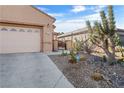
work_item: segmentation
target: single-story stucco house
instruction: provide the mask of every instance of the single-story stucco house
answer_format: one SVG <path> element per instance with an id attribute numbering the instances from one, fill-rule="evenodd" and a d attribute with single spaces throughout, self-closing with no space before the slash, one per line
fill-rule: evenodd
<path id="1" fill-rule="evenodd" d="M 73 44 L 75 41 L 75 39 L 82 40 L 82 39 L 85 40 L 88 38 L 88 28 L 84 27 L 86 28 L 82 28 L 69 32 L 63 34 L 58 36 L 59 41 L 62 41 L 66 43 L 66 45 L 67 49 L 71 49 L 73 45 Z M 116 30 L 120 37 L 122 43 L 124 46 L 124 29 L 121 29 L 117 28 Z"/>
<path id="2" fill-rule="evenodd" d="M 0 53 L 15 53 L 32 52 L 51 52 L 53 49 L 53 44 L 52 46 L 53 40 L 53 35 L 55 26 L 52 24 L 55 22 L 55 18 L 54 18 L 47 14 L 39 10 L 33 6 L 27 5 L 0 5 Z"/>
<path id="3" fill-rule="evenodd" d="M 73 44 L 75 41 L 75 39 L 81 40 L 82 39 L 86 39 L 87 37 L 88 32 L 88 28 L 82 28 L 69 32 L 63 34 L 58 36 L 58 40 L 64 42 L 65 42 L 65 43 L 66 48 L 64 48 L 68 50 L 72 49 Z"/>

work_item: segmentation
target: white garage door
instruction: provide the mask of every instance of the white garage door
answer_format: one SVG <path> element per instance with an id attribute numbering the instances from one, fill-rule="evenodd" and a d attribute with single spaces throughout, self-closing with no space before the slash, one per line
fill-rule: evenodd
<path id="1" fill-rule="evenodd" d="M 40 30 L 42 29 L 32 28 L 23 27 L 19 26 L 21 27 L 4 26 L 0 26 L 0 53 L 13 53 L 28 52 L 40 52 Z"/>

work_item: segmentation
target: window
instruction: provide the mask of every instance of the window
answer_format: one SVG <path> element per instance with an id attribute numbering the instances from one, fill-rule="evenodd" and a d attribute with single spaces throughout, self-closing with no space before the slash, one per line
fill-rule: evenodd
<path id="1" fill-rule="evenodd" d="M 27 32 L 32 32 L 32 30 L 27 30 Z"/>
<path id="2" fill-rule="evenodd" d="M 8 29 L 6 28 L 1 28 L 1 31 L 8 31 Z"/>
<path id="3" fill-rule="evenodd" d="M 35 32 L 37 33 L 40 32 L 36 30 Z"/>
<path id="4" fill-rule="evenodd" d="M 24 29 L 20 29 L 19 32 L 25 32 L 25 30 Z"/>
<path id="5" fill-rule="evenodd" d="M 9 30 L 11 31 L 17 31 L 17 30 L 13 28 L 11 29 Z"/>

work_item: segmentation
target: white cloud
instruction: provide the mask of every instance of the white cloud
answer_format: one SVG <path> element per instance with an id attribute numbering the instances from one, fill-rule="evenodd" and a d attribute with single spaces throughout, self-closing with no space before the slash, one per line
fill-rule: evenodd
<path id="1" fill-rule="evenodd" d="M 92 23 L 97 20 L 99 21 L 100 20 L 100 16 L 99 13 L 94 14 L 85 16 L 76 17 L 75 19 L 65 20 L 59 20 L 55 22 L 56 27 L 55 30 L 57 32 L 67 32 L 75 30 L 81 28 L 86 27 L 85 21 L 86 22 L 88 20 L 92 21 L 90 22 Z"/>
<path id="2" fill-rule="evenodd" d="M 62 17 L 66 14 L 62 13 L 47 13 L 50 15 L 54 17 Z"/>
<path id="3" fill-rule="evenodd" d="M 48 12 L 50 9 L 39 6 L 36 7 L 36 8 L 47 13 L 48 14 L 54 17 L 61 17 L 65 15 L 64 13 L 50 13 Z"/>
<path id="4" fill-rule="evenodd" d="M 83 11 L 87 10 L 86 9 L 86 7 L 85 6 L 77 5 L 78 6 L 73 6 L 73 9 L 70 11 L 76 13 Z"/>
<path id="5" fill-rule="evenodd" d="M 70 23 L 66 22 L 63 22 L 59 23 L 55 23 L 56 26 L 55 31 L 58 32 L 67 32 L 75 30 L 79 28 L 85 27 L 85 23 Z"/>
<path id="6" fill-rule="evenodd" d="M 116 26 L 118 28 L 124 29 L 124 24 L 121 24 L 117 23 Z"/>
<path id="7" fill-rule="evenodd" d="M 108 6 L 106 5 L 99 5 L 91 7 L 91 11 L 92 10 L 96 12 L 99 12 L 105 8 L 106 7 Z"/>
<path id="8" fill-rule="evenodd" d="M 95 14 L 94 14 L 82 17 L 85 21 L 88 20 L 92 21 L 96 20 L 99 21 L 100 19 L 100 15 L 101 14 L 97 13 Z"/>
<path id="9" fill-rule="evenodd" d="M 66 20 L 63 22 L 72 23 L 80 23 L 84 22 L 88 20 L 93 21 L 97 21 L 95 20 L 100 21 L 100 17 L 99 13 L 94 14 L 85 16 L 76 17 L 75 19 Z M 61 20 L 61 22 L 62 22 L 62 21 Z"/>
<path id="10" fill-rule="evenodd" d="M 47 8 L 42 7 L 38 6 L 37 9 L 39 9 L 39 10 L 47 12 L 49 9 Z"/>

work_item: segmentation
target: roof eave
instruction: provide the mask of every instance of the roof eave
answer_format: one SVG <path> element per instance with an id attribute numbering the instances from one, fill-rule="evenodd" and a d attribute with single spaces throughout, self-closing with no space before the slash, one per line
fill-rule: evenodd
<path id="1" fill-rule="evenodd" d="M 49 17 L 50 19 L 51 17 L 54 21 L 55 23 L 56 19 L 55 18 L 51 16 L 40 10 L 32 5 L 30 5 L 30 6 L 41 13 L 42 13 Z"/>

